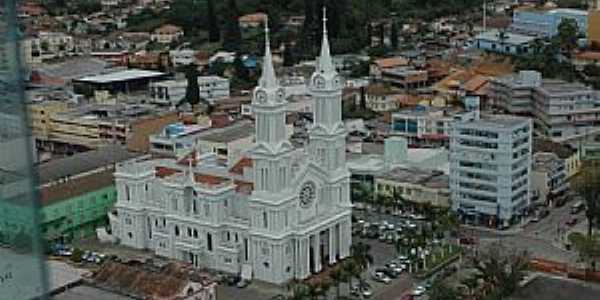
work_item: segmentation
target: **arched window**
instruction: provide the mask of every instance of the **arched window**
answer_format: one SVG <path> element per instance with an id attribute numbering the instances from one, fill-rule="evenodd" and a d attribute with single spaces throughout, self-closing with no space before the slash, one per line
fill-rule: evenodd
<path id="1" fill-rule="evenodd" d="M 128 185 L 125 185 L 125 196 L 127 201 L 130 201 L 131 200 L 130 189 Z"/>
<path id="2" fill-rule="evenodd" d="M 180 235 L 180 231 L 178 225 L 175 225 L 174 232 L 175 230 L 175 235 L 178 236 Z"/>

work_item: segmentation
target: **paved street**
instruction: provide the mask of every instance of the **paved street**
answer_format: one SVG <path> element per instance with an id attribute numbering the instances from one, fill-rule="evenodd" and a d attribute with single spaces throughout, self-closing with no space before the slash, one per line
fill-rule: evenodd
<path id="1" fill-rule="evenodd" d="M 478 236 L 482 247 L 494 242 L 500 242 L 510 247 L 513 247 L 519 250 L 527 250 L 532 256 L 564 262 L 573 262 L 576 258 L 578 254 L 574 251 L 567 251 L 560 248 L 559 231 L 561 235 L 573 228 L 564 223 L 573 217 L 578 218 L 578 224 L 574 226 L 581 226 L 586 216 L 581 212 L 575 216 L 570 213 L 570 205 L 568 203 L 562 207 L 550 209 L 550 214 L 538 222 L 530 222 L 520 227 L 512 228 L 507 232 L 498 232 L 485 229 L 479 229 L 471 227 L 462 230 L 464 234 Z"/>

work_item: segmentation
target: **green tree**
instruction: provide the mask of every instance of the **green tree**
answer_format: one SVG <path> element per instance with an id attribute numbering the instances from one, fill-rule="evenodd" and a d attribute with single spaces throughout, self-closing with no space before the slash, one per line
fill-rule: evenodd
<path id="1" fill-rule="evenodd" d="M 587 236 L 577 232 L 570 234 L 568 238 L 570 242 L 578 253 L 581 259 L 583 260 L 595 270 L 596 266 L 595 263 L 600 257 L 600 234 L 597 233 L 590 236 Z"/>
<path id="2" fill-rule="evenodd" d="M 207 0 L 207 14 L 208 24 L 209 42 L 214 43 L 220 41 L 220 31 L 219 27 L 217 14 L 216 14 L 214 6 L 214 0 Z"/>
<path id="3" fill-rule="evenodd" d="M 286 299 L 289 300 L 307 300 L 311 299 L 310 289 L 307 285 L 300 281 L 296 279 L 291 279 L 286 285 L 289 295 Z"/>
<path id="4" fill-rule="evenodd" d="M 286 42 L 283 54 L 283 65 L 287 67 L 290 67 L 294 65 L 295 63 L 295 61 L 293 49 L 291 44 L 287 43 Z"/>
<path id="5" fill-rule="evenodd" d="M 462 299 L 458 293 L 454 288 L 448 285 L 440 279 L 434 281 L 429 292 L 429 300 L 457 300 Z"/>
<path id="6" fill-rule="evenodd" d="M 75 248 L 71 256 L 71 260 L 76 263 L 78 263 L 82 261 L 83 254 L 84 254 L 82 250 L 78 248 Z"/>
<path id="7" fill-rule="evenodd" d="M 579 30 L 577 22 L 573 19 L 568 18 L 564 18 L 561 22 L 558 27 L 558 37 L 560 44 L 561 48 L 567 57 L 570 57 L 572 52 L 577 46 L 577 41 Z"/>
<path id="8" fill-rule="evenodd" d="M 240 44 L 242 37 L 241 30 L 239 24 L 239 12 L 236 0 L 228 0 L 227 6 L 224 13 L 226 16 L 224 29 L 223 36 L 223 48 L 228 51 L 235 51 L 239 50 Z"/>
<path id="9" fill-rule="evenodd" d="M 344 281 L 345 277 L 344 272 L 340 265 L 337 265 L 329 274 L 329 276 L 333 284 L 336 288 L 336 298 L 340 298 L 340 283 Z"/>
<path id="10" fill-rule="evenodd" d="M 591 237 L 593 232 L 594 224 L 600 223 L 600 162 L 595 160 L 584 160 L 582 168 L 581 176 L 579 176 L 579 180 L 577 188 L 579 192 L 584 198 L 586 205 L 586 217 L 588 221 L 588 237 Z"/>
<path id="11" fill-rule="evenodd" d="M 186 67 L 185 75 L 187 82 L 185 97 L 186 102 L 190 104 L 194 108 L 201 102 L 200 98 L 200 94 L 198 82 L 198 72 L 196 64 L 191 64 Z"/>
<path id="12" fill-rule="evenodd" d="M 398 24 L 395 22 L 392 23 L 391 32 L 391 43 L 392 47 L 394 50 L 398 49 Z"/>

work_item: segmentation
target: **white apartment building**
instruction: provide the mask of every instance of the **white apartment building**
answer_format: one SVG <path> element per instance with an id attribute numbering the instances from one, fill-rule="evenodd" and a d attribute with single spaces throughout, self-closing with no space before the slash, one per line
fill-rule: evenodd
<path id="1" fill-rule="evenodd" d="M 168 80 L 164 81 L 159 81 L 150 83 L 149 88 L 149 92 L 153 103 L 164 104 L 177 104 L 183 97 L 184 99 L 187 86 L 187 80 Z M 219 99 L 230 97 L 230 83 L 229 79 L 217 76 L 200 76 L 198 79 L 200 97 L 205 99 L 212 103 Z"/>
<path id="2" fill-rule="evenodd" d="M 496 78 L 491 80 L 490 92 L 489 97 L 494 106 L 508 113 L 533 116 L 536 132 L 553 140 L 559 142 L 567 141 L 597 132 L 600 124 L 600 91 L 596 91 L 580 83 L 575 83 L 554 79 L 542 79 L 540 73 L 533 71 L 523 71 L 518 74 L 513 74 Z"/>
<path id="3" fill-rule="evenodd" d="M 530 184 L 532 141 L 532 124 L 531 119 L 501 115 L 494 115 L 470 120 L 453 122 L 450 138 L 450 184 L 452 208 L 460 214 L 465 219 L 489 226 L 505 226 L 517 220 L 530 201 Z"/>
<path id="4" fill-rule="evenodd" d="M 244 177 L 213 166 L 205 155 L 190 155 L 178 161 L 173 159 L 139 159 L 118 165 L 115 176 L 118 199 L 115 206 L 116 214 L 110 214 L 113 232 L 123 245 L 152 251 L 160 256 L 184 260 L 199 268 L 205 267 L 235 273 L 243 269 L 250 271 L 256 279 L 281 285 L 293 278 L 303 279 L 350 255 L 351 235 L 350 175 L 345 162 L 345 131 L 341 116 L 341 97 L 343 82 L 333 67 L 325 27 L 321 53 L 316 71 L 311 78 L 309 87 L 315 102 L 315 121 L 310 132 L 310 142 L 306 149 L 295 149 L 287 139 L 285 127 L 285 94 L 277 81 L 273 67 L 268 35 L 262 74 L 254 93 L 253 104 L 256 126 L 256 139 L 248 153 L 250 162 L 244 169 Z"/>

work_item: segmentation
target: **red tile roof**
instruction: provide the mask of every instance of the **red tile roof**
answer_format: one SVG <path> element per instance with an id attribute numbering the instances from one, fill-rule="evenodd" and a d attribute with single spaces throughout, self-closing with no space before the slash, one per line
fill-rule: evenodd
<path id="1" fill-rule="evenodd" d="M 244 168 L 248 168 L 253 166 L 253 160 L 247 157 L 244 157 L 238 161 L 229 171 L 230 173 L 239 175 L 243 175 L 243 172 Z"/>
<path id="2" fill-rule="evenodd" d="M 230 179 L 226 178 L 212 175 L 196 173 L 194 175 L 195 182 L 204 184 L 213 185 L 218 185 L 228 181 Z"/>
<path id="3" fill-rule="evenodd" d="M 156 172 L 156 176 L 160 178 L 164 178 L 172 175 L 177 173 L 181 173 L 181 171 L 176 169 L 165 167 L 160 166 L 155 168 Z"/>

